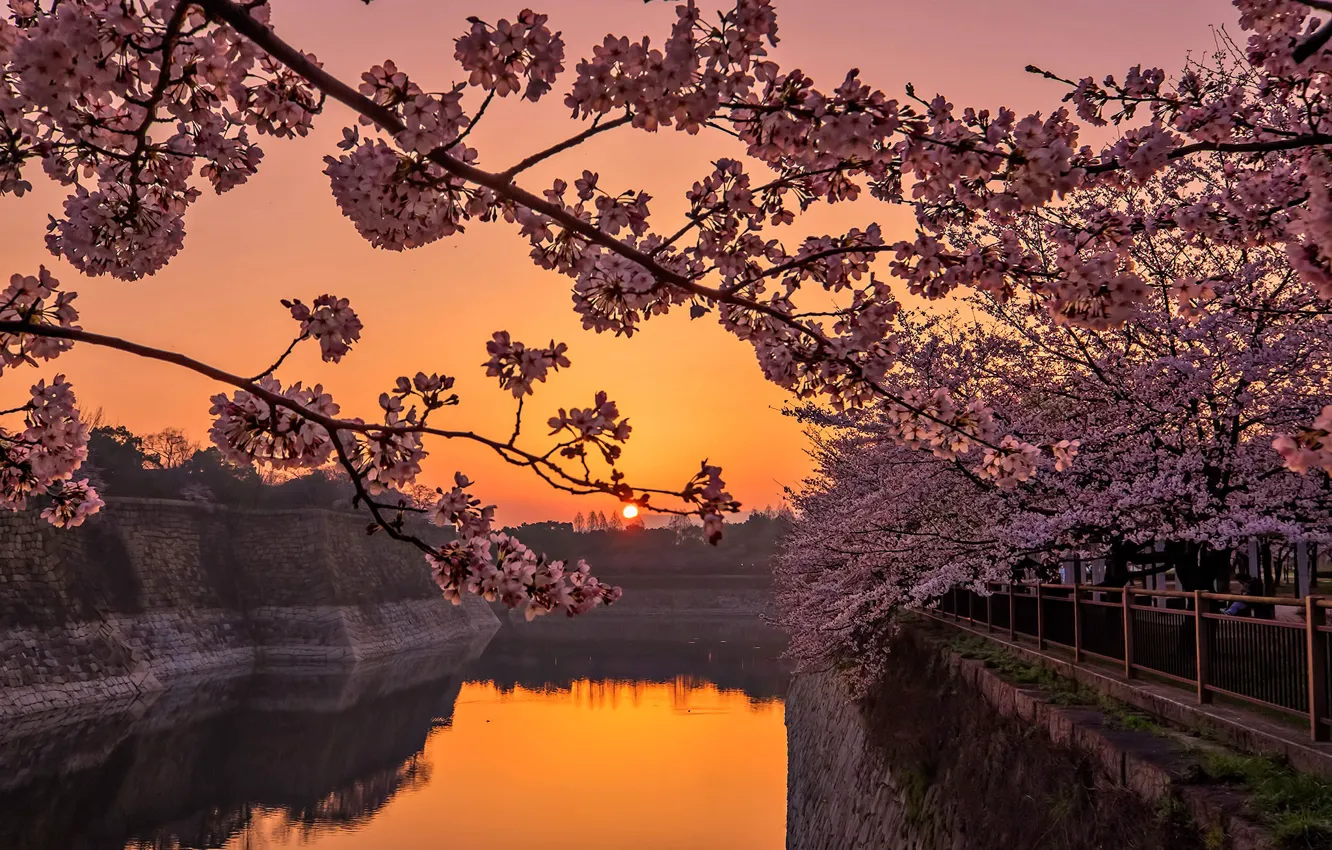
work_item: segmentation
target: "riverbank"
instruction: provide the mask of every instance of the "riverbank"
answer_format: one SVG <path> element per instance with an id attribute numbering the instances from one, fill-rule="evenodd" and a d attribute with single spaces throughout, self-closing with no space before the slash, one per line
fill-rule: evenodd
<path id="1" fill-rule="evenodd" d="M 401 792 L 421 784 L 419 756 L 432 729 L 451 720 L 465 665 L 484 649 L 485 636 L 471 643 L 420 656 L 383 659 L 341 669 L 292 669 L 170 686 L 150 701 L 121 705 L 76 724 L 26 731 L 0 725 L 0 848 L 183 847 L 219 846 L 264 813 L 278 811 L 307 828 L 337 828 L 369 818 Z"/>
<path id="2" fill-rule="evenodd" d="M 350 664 L 463 643 L 499 627 L 497 617 L 478 599 L 457 608 L 442 598 L 419 554 L 380 535 L 366 535 L 364 516 L 322 510 L 256 511 L 160 500 L 116 499 L 82 527 L 65 531 L 53 529 L 32 512 L 0 513 L 0 717 L 71 711 L 163 690 L 173 681 L 229 671 L 239 676 L 261 668 Z"/>
<path id="3" fill-rule="evenodd" d="M 1279 844 L 1281 831 L 1314 826 L 1265 820 L 1255 796 L 1232 776 L 1238 757 L 1209 741 L 1174 733 L 1151 718 L 1056 677 L 954 648 L 947 637 L 912 626 L 903 631 L 884 679 L 865 702 L 850 702 L 832 674 L 799 675 L 788 696 L 788 850 L 867 850 L 890 847 L 936 850 L 1055 848 L 1253 848 L 1323 846 L 1328 837 L 1316 832 L 1311 843 Z M 1290 778 L 1289 787 L 1303 786 L 1299 777 Z"/>

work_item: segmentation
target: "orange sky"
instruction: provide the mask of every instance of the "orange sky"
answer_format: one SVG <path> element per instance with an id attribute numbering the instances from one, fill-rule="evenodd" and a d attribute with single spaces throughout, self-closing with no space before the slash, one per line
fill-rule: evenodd
<path id="1" fill-rule="evenodd" d="M 484 342 L 495 329 L 508 329 L 519 340 L 568 342 L 575 368 L 539 388 L 528 430 L 536 436 L 555 407 L 586 406 L 597 389 L 609 390 L 636 427 L 623 466 L 634 484 L 677 487 L 705 456 L 722 465 L 732 493 L 750 507 L 773 503 L 809 469 L 799 428 L 779 413 L 785 394 L 762 380 L 749 347 L 730 338 L 710 318 L 692 323 L 681 313 L 653 320 L 633 340 L 585 333 L 570 306 L 568 279 L 536 269 L 514 227 L 477 224 L 466 233 L 402 255 L 375 250 L 361 240 L 333 203 L 321 162 L 352 119 L 334 103 L 308 138 L 292 142 L 264 138 L 265 162 L 251 183 L 219 198 L 207 194 L 188 215 L 186 249 L 162 273 L 138 283 L 85 279 L 47 253 L 42 242 L 47 213 L 56 211 L 63 195 L 32 165 L 33 195 L 0 199 L 3 271 L 31 273 L 43 262 L 79 295 L 84 327 L 184 352 L 245 375 L 262 370 L 289 341 L 294 326 L 277 299 L 333 293 L 350 298 L 367 326 L 360 346 L 338 367 L 325 367 L 310 347 L 280 373 L 287 380 L 323 380 L 349 415 L 376 416 L 375 398 L 400 374 L 439 371 L 457 376 L 463 403 L 450 422 L 505 435 L 512 424 L 512 401 L 483 378 Z M 1210 47 L 1209 24 L 1230 21 L 1233 9 L 1223 0 L 1121 0 L 1113 5 L 1059 0 L 960 0 L 925 3 L 902 0 L 779 0 L 779 62 L 830 88 L 853 66 L 868 80 L 895 95 L 910 80 L 922 94 L 943 90 L 957 104 L 1049 109 L 1063 92 L 1022 72 L 1028 62 L 1070 75 L 1120 73 L 1136 61 L 1176 70 L 1188 49 Z M 316 54 L 330 70 L 351 81 L 372 64 L 392 58 L 427 89 L 445 89 L 458 77 L 452 44 L 469 15 L 513 16 L 522 5 L 471 0 L 274 0 L 276 29 L 289 41 Z M 603 189 L 644 188 L 653 195 L 654 221 L 664 231 L 685 207 L 683 193 L 716 157 L 743 153 L 724 135 L 645 134 L 621 129 L 526 175 L 523 185 L 539 192 L 555 178 L 597 169 Z M 173 424 L 204 440 L 211 383 L 173 369 L 84 346 L 59 361 L 88 409 L 103 407 L 108 419 L 144 433 Z M 570 517 L 578 510 L 613 508 L 608 499 L 579 500 L 549 491 L 531 478 L 469 448 L 435 443 L 426 471 L 429 484 L 441 483 L 457 468 L 479 481 L 482 498 L 500 502 L 503 522 Z M 672 4 L 621 0 L 552 0 L 538 7 L 564 35 L 569 68 L 607 32 L 663 38 L 673 18 Z M 498 169 L 577 130 L 560 105 L 568 73 L 542 105 L 500 101 L 473 136 L 485 167 Z M 790 237 L 882 222 L 890 240 L 908 232 L 909 217 L 871 201 L 820 210 L 797 223 Z M 9 372 L 0 393 L 7 398 L 31 382 L 32 372 Z"/>

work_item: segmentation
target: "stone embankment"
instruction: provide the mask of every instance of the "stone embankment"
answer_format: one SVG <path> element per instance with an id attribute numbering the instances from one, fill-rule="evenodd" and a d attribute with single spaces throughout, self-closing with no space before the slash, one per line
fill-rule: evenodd
<path id="1" fill-rule="evenodd" d="M 1223 786 L 1196 783 L 1195 766 L 1167 736 L 1131 728 L 1095 708 L 1061 705 L 1057 696 L 1005 680 L 980 661 L 963 659 L 938 642 L 907 629 L 883 680 L 868 700 L 852 702 L 832 673 L 796 676 L 785 705 L 788 734 L 788 850 L 998 850 L 1026 848 L 1221 848 L 1256 850 L 1272 846 L 1265 832 L 1240 816 L 1245 800 Z"/>
<path id="2" fill-rule="evenodd" d="M 110 705 L 78 723 L 23 729 L 0 722 L 0 849 L 89 850 L 96 848 L 266 846 L 250 829 L 274 818 L 304 832 L 341 829 L 370 818 L 399 793 L 418 786 L 431 774 L 421 754 L 431 730 L 450 721 L 463 680 L 461 670 L 482 651 L 488 634 L 439 650 L 336 668 L 274 668 L 256 675 L 183 682 L 156 696 L 150 704 Z"/>
<path id="3" fill-rule="evenodd" d="M 53 530 L 34 513 L 0 513 L 0 717 L 59 709 L 160 690 L 170 680 L 225 671 L 247 672 L 262 667 L 353 662 L 447 645 L 498 628 L 496 616 L 478 599 L 456 608 L 442 598 L 418 552 L 377 535 L 368 536 L 363 516 L 321 510 L 253 511 L 157 500 L 111 499 L 102 513 L 77 530 Z"/>

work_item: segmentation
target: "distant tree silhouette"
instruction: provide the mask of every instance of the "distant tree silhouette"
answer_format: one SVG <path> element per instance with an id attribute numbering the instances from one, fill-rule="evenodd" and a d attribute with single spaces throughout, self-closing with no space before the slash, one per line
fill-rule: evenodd
<path id="1" fill-rule="evenodd" d="M 729 576 L 742 575 L 769 578 L 780 543 L 792 526 L 779 509 L 771 512 L 755 511 L 744 523 L 728 523 L 721 541 L 715 547 L 706 541 L 700 524 L 691 524 L 685 517 L 664 527 L 638 527 L 636 522 L 630 524 L 629 533 L 613 534 L 575 534 L 571 523 L 530 523 L 506 530 L 560 558 L 585 557 L 600 564 L 604 573 L 617 579 L 633 576 Z M 591 512 L 591 522 L 598 520 L 597 512 Z"/>
<path id="2" fill-rule="evenodd" d="M 338 468 L 329 466 L 298 475 L 288 475 L 276 483 L 267 482 L 253 467 L 239 467 L 224 458 L 216 447 L 201 450 L 178 429 L 171 428 L 143 438 L 123 426 L 100 426 L 90 433 L 88 464 L 102 491 L 108 496 L 180 499 L 202 503 L 251 507 L 314 507 L 350 509 L 354 490 L 346 475 Z M 403 496 L 410 503 L 422 497 L 417 493 Z"/>
<path id="3" fill-rule="evenodd" d="M 124 495 L 142 485 L 145 466 L 158 464 L 158 458 L 146 451 L 142 439 L 123 426 L 101 426 L 91 431 L 88 442 L 88 462 L 107 493 Z"/>
<path id="4" fill-rule="evenodd" d="M 577 533 L 585 533 L 587 530 L 587 524 L 581 511 L 576 514 L 576 515 L 573 521 L 573 530 Z"/>
<path id="5" fill-rule="evenodd" d="M 672 516 L 666 528 L 673 536 L 675 545 L 681 545 L 690 540 L 702 539 L 698 528 L 686 516 Z"/>
<path id="6" fill-rule="evenodd" d="M 183 464 L 201 449 L 200 445 L 188 439 L 180 429 L 172 427 L 156 433 L 144 436 L 141 441 L 145 453 L 156 458 L 156 464 L 164 469 L 173 469 Z"/>

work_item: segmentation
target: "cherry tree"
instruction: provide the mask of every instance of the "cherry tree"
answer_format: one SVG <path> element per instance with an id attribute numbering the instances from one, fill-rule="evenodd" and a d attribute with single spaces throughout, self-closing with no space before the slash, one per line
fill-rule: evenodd
<path id="1" fill-rule="evenodd" d="M 84 275 L 134 280 L 162 269 L 184 246 L 188 210 L 203 191 L 232 192 L 259 172 L 265 145 L 305 134 L 334 101 L 350 124 L 324 164 L 335 201 L 363 238 L 385 250 L 404 250 L 459 235 L 472 224 L 504 222 L 529 239 L 534 263 L 573 281 L 574 305 L 587 329 L 631 336 L 648 319 L 676 310 L 710 318 L 753 347 L 764 375 L 802 398 L 842 410 L 878 407 L 982 480 L 1019 483 L 1069 448 L 1003 430 L 984 398 L 927 398 L 886 380 L 901 348 L 898 300 L 876 261 L 914 293 L 940 299 L 963 286 L 1008 301 L 1031 295 L 1070 326 L 1104 330 L 1130 318 L 1148 295 L 1132 259 L 1143 236 L 1157 232 L 1285 250 L 1304 287 L 1322 298 L 1332 294 L 1332 197 L 1327 184 L 1329 128 L 1322 80 L 1332 66 L 1322 0 L 1235 0 L 1250 40 L 1171 80 L 1158 70 L 1133 68 L 1121 81 L 1048 77 L 1067 87 L 1067 107 L 1020 117 L 1007 108 L 958 110 L 944 98 L 891 97 L 850 73 L 831 90 L 774 61 L 778 22 L 770 0 L 735 0 L 714 17 L 692 0 L 680 5 L 664 40 L 608 35 L 565 75 L 565 43 L 545 16 L 528 10 L 490 22 L 475 18 L 454 41 L 459 83 L 446 91 L 426 91 L 389 58 L 352 81 L 338 79 L 273 28 L 268 0 L 12 0 L 0 27 L 0 193 L 24 196 L 34 167 L 71 192 L 48 229 L 47 247 Z M 735 504 L 713 464 L 673 490 L 630 486 L 615 467 L 630 427 L 606 395 L 549 417 L 553 446 L 526 448 L 522 407 L 548 374 L 571 364 L 565 344 L 526 346 L 500 331 L 487 344 L 487 372 L 519 405 L 512 435 L 488 437 L 438 425 L 457 398 L 438 369 L 407 374 L 380 396 L 374 421 L 348 416 L 321 386 L 277 377 L 293 346 L 313 340 L 330 363 L 349 355 L 363 328 L 349 302 L 331 294 L 282 302 L 296 324 L 292 345 L 261 375 L 247 376 L 83 327 L 71 293 L 43 269 L 16 274 L 0 299 L 0 362 L 8 370 L 52 360 L 75 344 L 110 347 L 192 370 L 230 387 L 213 398 L 213 440 L 232 461 L 288 471 L 337 461 L 348 472 L 375 526 L 424 550 L 448 595 L 478 592 L 539 612 L 584 610 L 616 592 L 490 531 L 490 516 L 463 475 L 424 512 L 459 536 L 443 550 L 412 534 L 402 519 L 429 439 L 476 441 L 556 487 L 576 493 L 607 493 L 649 509 L 699 515 L 714 541 Z M 658 222 L 642 189 L 606 185 L 590 170 L 536 189 L 523 186 L 524 173 L 599 134 L 670 131 L 735 136 L 737 157 L 718 160 L 685 193 L 691 209 L 683 222 Z M 13 508 L 42 493 L 52 522 L 76 525 L 101 505 L 78 472 L 87 436 L 69 383 L 57 375 L 32 387 L 32 400 L 11 412 L 23 425 L 0 435 L 0 504 Z M 1204 192 L 1133 213 L 1117 209 L 1049 230 L 1053 263 L 1024 250 L 1013 223 L 1036 210 L 1055 222 L 1069 193 L 1129 188 L 1202 160 L 1219 163 L 1224 178 Z M 564 140 L 505 167 L 486 166 L 469 133 L 501 101 L 540 101 L 558 87 L 578 129 Z M 913 238 L 890 243 L 876 223 L 837 234 L 782 238 L 809 207 L 867 195 L 885 203 L 912 205 L 919 228 Z M 1329 410 L 1279 436 L 1292 468 L 1332 467 Z M 1079 145 L 1080 125 L 1120 124 L 1118 139 L 1101 146 Z M 1228 283 L 1185 277 L 1169 284 L 1184 295 Z"/>
<path id="2" fill-rule="evenodd" d="M 962 311 L 902 318 L 897 365 L 884 379 L 924 405 L 945 405 L 954 397 L 986 398 L 989 407 L 977 426 L 1055 447 L 1051 458 L 1032 458 L 1034 475 L 978 476 L 909 419 L 885 408 L 834 414 L 812 407 L 799 412 L 813 424 L 818 473 L 795 498 L 802 515 L 779 563 L 779 596 L 796 654 L 809 663 L 852 658 L 867 683 L 902 607 L 928 604 L 949 588 L 1010 580 L 1030 569 L 1048 569 L 1068 557 L 1120 559 L 1159 541 L 1188 589 L 1206 589 L 1210 579 L 1228 571 L 1231 551 L 1257 535 L 1323 543 L 1332 538 L 1332 480 L 1291 474 L 1273 441 L 1332 404 L 1332 346 L 1319 296 L 1303 286 L 1283 249 L 1199 240 L 1168 228 L 1136 239 L 1131 257 L 1145 291 L 1132 317 L 1111 330 L 1077 328 L 1034 297 L 1023 304 L 988 293 L 972 294 Z M 1129 217 L 1206 188 L 1222 175 L 1206 167 L 1159 176 L 1142 187 L 1074 192 L 1058 214 L 1071 227 L 1113 209 Z M 1053 266 L 1059 258 L 1043 214 L 1031 213 L 1011 229 L 1025 252 Z M 1190 277 L 1201 282 L 1182 292 L 1175 282 Z"/>

